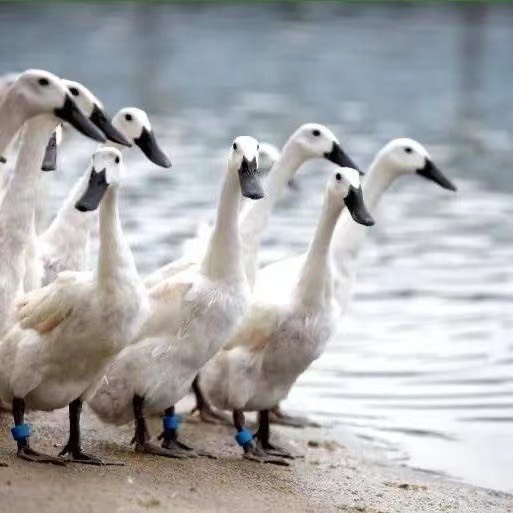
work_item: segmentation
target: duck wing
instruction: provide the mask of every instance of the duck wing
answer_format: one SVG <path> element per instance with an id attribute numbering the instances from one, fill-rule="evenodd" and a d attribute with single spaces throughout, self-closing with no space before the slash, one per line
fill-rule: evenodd
<path id="1" fill-rule="evenodd" d="M 89 288 L 92 274 L 68 271 L 60 273 L 55 281 L 44 287 L 30 292 L 21 297 L 16 306 L 16 317 L 22 328 L 35 330 L 42 334 L 51 332 L 65 319 L 71 314 L 74 308 L 80 304 L 80 300 Z"/>

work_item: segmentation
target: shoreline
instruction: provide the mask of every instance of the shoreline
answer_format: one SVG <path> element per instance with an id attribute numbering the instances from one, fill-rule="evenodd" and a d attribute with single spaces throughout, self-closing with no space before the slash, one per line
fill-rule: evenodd
<path id="1" fill-rule="evenodd" d="M 343 440 L 333 441 L 325 428 L 296 429 L 273 426 L 273 439 L 296 454 L 304 454 L 304 458 L 296 459 L 289 468 L 243 460 L 233 437 L 233 428 L 201 424 L 191 420 L 183 423 L 180 433 L 183 440 L 215 455 L 219 459 L 199 458 L 183 460 L 162 458 L 136 453 L 129 444 L 132 434 L 132 426 L 115 427 L 103 424 L 85 407 L 83 418 L 83 434 L 85 450 L 109 460 L 123 461 L 124 467 L 97 467 L 70 463 L 65 467 L 29 463 L 16 459 L 14 444 L 10 437 L 11 417 L 3 412 L 0 419 L 0 461 L 8 463 L 8 467 L 0 469 L 0 512 L 31 513 L 53 512 L 101 513 L 106 512 L 133 513 L 152 511 L 214 512 L 239 511 L 246 513 L 275 512 L 424 513 L 438 512 L 513 513 L 513 495 L 457 483 L 429 472 L 412 469 L 376 456 L 362 455 L 353 443 L 346 447 Z M 67 410 L 60 410 L 52 413 L 28 413 L 27 418 L 35 426 L 34 447 L 55 455 L 67 437 Z M 160 419 L 150 419 L 149 424 L 152 435 L 158 435 Z"/>

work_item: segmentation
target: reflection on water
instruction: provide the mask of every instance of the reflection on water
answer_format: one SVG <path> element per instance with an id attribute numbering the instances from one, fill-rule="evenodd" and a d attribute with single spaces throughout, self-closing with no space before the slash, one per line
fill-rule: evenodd
<path id="1" fill-rule="evenodd" d="M 411 136 L 426 144 L 440 167 L 461 186 L 456 196 L 417 178 L 405 178 L 387 195 L 363 253 L 354 306 L 325 355 L 301 379 L 286 405 L 291 409 L 303 409 L 390 451 L 391 456 L 414 465 L 482 485 L 513 491 L 513 344 L 509 336 L 513 329 L 513 243 L 512 153 L 513 143 L 513 96 L 511 92 L 513 32 L 513 9 L 508 6 L 475 7 L 314 5 L 120 5 L 1 6 L 0 13 L 0 55 L 5 71 L 36 66 L 85 82 L 103 99 L 111 112 L 123 106 L 138 105 L 150 113 L 174 164 L 172 172 L 154 169 L 133 150 L 127 151 L 130 174 L 124 194 L 123 216 L 141 272 L 147 272 L 180 255 L 181 243 L 194 233 L 198 221 L 211 218 L 222 173 L 224 152 L 234 135 L 247 134 L 279 144 L 303 121 L 325 122 L 335 131 L 357 162 L 367 166 L 375 152 L 392 137 Z M 327 164 L 315 162 L 300 173 L 301 191 L 287 193 L 265 237 L 264 261 L 305 249 L 318 214 Z M 61 173 L 44 177 L 49 186 L 49 208 L 53 212 L 82 168 L 93 145 L 76 138 L 61 160 Z"/>

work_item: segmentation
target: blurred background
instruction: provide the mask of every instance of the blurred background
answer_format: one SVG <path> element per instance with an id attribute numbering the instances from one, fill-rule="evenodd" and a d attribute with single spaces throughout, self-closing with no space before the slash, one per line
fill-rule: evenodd
<path id="1" fill-rule="evenodd" d="M 313 121 L 328 124 L 357 163 L 366 168 L 379 148 L 394 137 L 412 137 L 427 146 L 435 162 L 461 189 L 453 195 L 418 177 L 405 177 L 386 194 L 362 255 L 354 303 L 326 354 L 303 376 L 284 407 L 331 424 L 341 443 L 351 434 L 403 463 L 487 487 L 513 491 L 513 169 L 513 5 L 307 4 L 141 4 L 133 3 L 0 5 L 0 73 L 38 67 L 84 83 L 103 100 L 111 114 L 126 105 L 146 109 L 162 144 L 170 153 L 174 168 L 168 172 L 153 167 L 134 150 L 126 152 L 130 175 L 124 192 L 123 219 L 142 274 L 180 256 L 182 244 L 196 232 L 197 224 L 212 218 L 223 170 L 223 157 L 234 136 L 248 134 L 280 146 L 301 123 Z M 299 190 L 287 192 L 266 232 L 263 262 L 304 250 L 313 232 L 330 163 L 314 162 L 298 173 Z M 45 175 L 48 211 L 52 215 L 85 166 L 94 144 L 73 135 L 62 150 L 59 171 Z"/>

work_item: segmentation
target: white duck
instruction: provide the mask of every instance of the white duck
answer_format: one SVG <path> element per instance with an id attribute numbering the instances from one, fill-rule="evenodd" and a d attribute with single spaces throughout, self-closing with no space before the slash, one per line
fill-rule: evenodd
<path id="1" fill-rule="evenodd" d="M 283 302 L 276 302 L 268 295 L 264 300 L 254 293 L 253 305 L 217 355 L 203 368 L 200 377 L 200 387 L 207 399 L 217 408 L 233 410 L 233 419 L 237 431 L 236 440 L 243 449 L 245 457 L 269 463 L 285 464 L 284 460 L 278 459 L 274 456 L 290 456 L 286 452 L 275 448 L 269 441 L 269 409 L 286 397 L 295 381 L 321 353 L 332 332 L 333 326 L 333 288 L 330 257 L 330 244 L 339 215 L 346 205 L 355 222 L 368 226 L 373 224 L 372 218 L 366 211 L 361 190 L 358 170 L 343 167 L 328 181 L 322 213 L 303 265 L 294 287 L 288 290 L 288 300 Z M 255 445 L 252 434 L 245 428 L 244 411 L 259 411 L 259 426 Z"/>
<path id="2" fill-rule="evenodd" d="M 370 166 L 363 180 L 362 186 L 367 207 L 375 218 L 378 204 L 382 195 L 397 178 L 406 175 L 420 175 L 451 191 L 455 191 L 457 187 L 440 172 L 424 146 L 412 139 L 400 138 L 391 141 L 378 152 Z M 331 251 L 334 263 L 334 292 L 339 311 L 339 318 L 345 312 L 350 301 L 357 264 L 357 257 L 368 230 L 353 221 L 349 213 L 343 212 L 335 229 Z M 260 297 L 271 293 L 274 300 L 286 300 L 286 293 L 296 282 L 304 261 L 304 254 L 282 259 L 259 270 L 254 292 Z M 278 406 L 272 409 L 271 421 L 297 427 L 312 424 L 304 418 L 287 416 Z"/>
<path id="3" fill-rule="evenodd" d="M 174 411 L 174 404 L 186 395 L 197 372 L 217 351 L 249 304 L 250 292 L 243 266 L 238 219 L 241 196 L 259 200 L 264 195 L 256 175 L 258 144 L 252 137 L 242 136 L 235 139 L 228 158 L 226 175 L 219 202 L 216 221 L 207 249 L 199 267 L 186 270 L 160 283 L 150 290 L 151 315 L 134 342 L 124 349 L 107 371 L 106 379 L 89 404 L 101 419 L 109 423 L 124 424 L 135 418 L 136 426 L 134 440 L 137 450 L 170 457 L 183 457 L 194 454 L 189 447 L 178 441 L 177 433 L 179 420 Z M 145 420 L 145 414 L 155 415 L 164 413 L 162 447 L 152 444 Z"/>
<path id="4" fill-rule="evenodd" d="M 22 124 L 27 121 L 23 130 L 22 140 L 15 168 L 0 207 L 0 334 L 9 322 L 15 297 L 21 291 L 25 274 L 24 258 L 26 249 L 30 239 L 42 161 L 49 138 L 61 119 L 69 122 L 78 130 L 99 141 L 104 141 L 104 136 L 81 112 L 60 80 L 48 72 L 33 70 L 23 73 L 9 89 L 0 108 L 0 153 L 3 151 Z"/>
<path id="5" fill-rule="evenodd" d="M 240 232 L 242 240 L 244 263 L 250 285 L 252 287 L 257 268 L 257 257 L 260 244 L 260 237 L 267 224 L 275 204 L 284 189 L 293 177 L 302 164 L 311 159 L 322 158 L 329 160 L 339 166 L 356 167 L 349 157 L 345 154 L 334 134 L 325 126 L 313 123 L 309 123 L 301 126 L 292 134 L 284 146 L 281 153 L 266 177 L 265 187 L 265 197 L 262 201 L 245 204 L 240 217 Z M 150 287 L 159 283 L 185 269 L 198 266 L 204 251 L 204 245 L 200 243 L 189 246 L 194 248 L 194 252 L 168 264 L 146 277 L 145 283 Z"/>
<path id="6" fill-rule="evenodd" d="M 98 149 L 92 157 L 88 188 L 75 207 L 84 212 L 96 209 L 100 201 L 100 246 L 97 267 L 94 273 L 64 272 L 50 285 L 27 294 L 19 301 L 17 314 L 19 321 L 0 343 L 0 396 L 12 402 L 12 409 L 15 425 L 11 431 L 17 443 L 19 457 L 30 461 L 62 464 L 64 460 L 36 452 L 29 444 L 30 428 L 24 421 L 25 408 L 48 411 L 69 405 L 70 427 L 69 441 L 59 455 L 69 454 L 72 461 L 101 465 L 101 460 L 82 451 L 80 444 L 80 418 L 82 403 L 93 392 L 107 365 L 122 348 L 124 341 L 131 340 L 139 330 L 147 312 L 147 294 L 137 272 L 132 254 L 123 233 L 118 212 L 118 191 L 121 178 L 125 171 L 120 152 L 113 148 Z"/>
<path id="7" fill-rule="evenodd" d="M 87 268 L 91 228 L 96 216 L 96 212 L 81 213 L 76 210 L 75 204 L 86 188 L 89 178 L 89 169 L 77 182 L 68 195 L 50 226 L 39 236 L 36 242 L 40 259 L 40 265 L 44 268 L 43 285 L 50 283 L 61 271 L 72 270 L 81 271 Z M 159 146 L 146 113 L 138 108 L 128 107 L 120 110 L 112 119 L 112 126 L 128 141 L 136 144 L 152 162 L 159 166 L 167 168 L 171 167 L 171 162 Z M 74 95 L 78 105 L 86 111 L 91 102 L 86 94 Z M 103 147 L 115 147 L 122 152 L 126 146 L 108 140 Z M 37 262 L 32 265 L 37 266 Z"/>
<path id="8" fill-rule="evenodd" d="M 67 88 L 81 112 L 103 132 L 109 141 L 105 145 L 111 144 L 121 148 L 131 145 L 124 135 L 114 126 L 105 112 L 102 103 L 84 86 L 78 82 L 62 79 L 63 83 Z M 44 280 L 46 269 L 44 258 L 52 248 L 50 239 L 47 244 L 43 245 L 43 240 L 37 234 L 37 225 L 43 210 L 44 194 L 39 193 L 37 198 L 38 202 L 33 217 L 30 239 L 25 252 L 25 262 L 24 293 L 39 287 L 43 284 L 47 284 L 51 280 Z M 52 135 L 47 145 L 42 165 L 42 171 L 54 171 L 57 166 L 57 149 L 61 142 L 62 136 L 62 127 L 59 125 Z M 67 231 L 75 233 L 81 231 L 77 228 L 83 223 L 79 215 L 74 215 L 73 219 L 78 222 L 75 230 L 71 229 Z M 79 197 L 75 197 L 72 206 L 68 201 L 69 210 L 76 211 L 74 204 Z M 83 270 L 71 266 L 57 270 Z M 88 178 L 87 170 L 83 181 L 84 188 Z M 80 247 L 74 247 L 75 252 L 79 251 Z M 78 236 L 72 242 L 78 243 Z M 53 273 L 52 280 L 56 277 L 57 273 Z M 57 246 L 56 250 L 62 249 Z"/>

